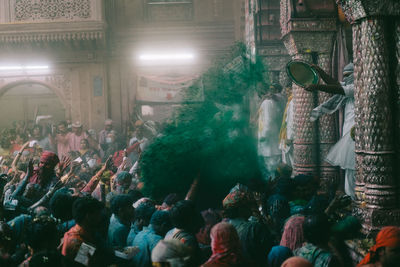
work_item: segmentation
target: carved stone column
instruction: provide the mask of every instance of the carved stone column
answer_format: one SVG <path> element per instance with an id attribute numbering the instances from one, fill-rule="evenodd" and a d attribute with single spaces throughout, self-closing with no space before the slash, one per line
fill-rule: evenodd
<path id="1" fill-rule="evenodd" d="M 363 150 L 364 144 L 362 136 L 364 129 L 363 119 L 362 117 L 363 113 L 361 112 L 363 105 L 362 90 L 358 90 L 363 87 L 363 79 L 362 74 L 363 74 L 361 61 L 363 48 L 363 40 L 361 40 L 361 23 L 357 23 L 352 26 L 353 34 L 353 51 L 354 57 L 353 61 L 354 65 L 354 80 L 355 90 L 354 94 L 355 102 L 355 140 L 356 138 L 355 147 L 356 150 Z M 364 180 L 364 175 L 361 168 L 356 168 L 356 186 L 355 190 L 357 206 L 361 206 L 365 199 L 364 188 L 365 185 Z M 356 165 L 361 167 L 363 159 L 362 155 L 356 154 Z M 361 211 L 357 211 L 358 214 Z"/>
<path id="2" fill-rule="evenodd" d="M 294 146 L 294 162 L 293 166 L 296 173 L 315 173 L 317 168 L 316 163 L 316 140 L 314 123 L 310 121 L 309 116 L 314 106 L 313 94 L 307 91 L 295 84 L 292 85 L 294 104 L 294 115 L 295 135 L 293 144 Z M 311 58 L 311 54 L 294 54 L 292 59 L 299 59 L 310 62 Z"/>
<path id="3" fill-rule="evenodd" d="M 362 90 L 363 106 L 362 111 L 364 118 L 363 138 L 365 138 L 365 142 L 363 145 L 363 150 L 356 150 L 356 154 L 363 154 L 363 161 L 361 166 L 364 175 L 366 208 L 370 212 L 381 209 L 393 209 L 396 205 L 396 185 L 393 170 L 394 165 L 393 114 L 393 110 L 390 97 L 390 86 L 388 49 L 384 34 L 385 29 L 385 24 L 384 19 L 369 19 L 362 20 L 361 25 L 361 34 L 365 39 L 362 62 L 363 67 L 363 86 Z M 374 227 L 373 217 L 367 217 L 365 223 L 370 226 Z"/>
<path id="4" fill-rule="evenodd" d="M 334 115 L 324 115 L 320 117 L 318 122 L 319 132 L 319 144 L 321 164 L 321 184 L 326 187 L 333 186 L 337 186 L 339 182 L 338 168 L 331 165 L 324 160 L 326 157 L 331 147 L 335 144 L 338 139 L 337 122 Z M 318 64 L 322 69 L 328 73 L 331 73 L 331 54 L 325 53 L 320 53 L 318 56 Z M 328 93 L 322 92 L 318 92 L 318 100 L 319 104 L 323 103 L 334 95 Z"/>
<path id="5" fill-rule="evenodd" d="M 398 114 L 395 117 L 397 127 L 395 130 L 395 136 L 397 156 L 396 162 L 400 162 L 400 154 L 399 156 L 400 148 L 400 138 L 398 138 L 400 135 L 400 18 L 397 18 L 395 22 L 395 38 L 394 40 L 396 48 L 396 57 L 395 64 L 398 64 L 397 65 L 394 71 L 395 71 L 396 75 L 396 87 L 397 85 L 395 96 L 396 102 L 395 115 Z M 400 166 L 396 165 L 397 169 L 396 171 L 397 175 L 397 177 L 399 177 L 400 171 Z M 399 181 L 397 185 L 399 186 Z"/>
<path id="6" fill-rule="evenodd" d="M 337 131 L 334 117 L 332 115 L 322 116 L 318 122 L 316 123 L 310 121 L 310 116 L 312 109 L 329 98 L 329 94 L 322 93 L 314 94 L 306 91 L 293 83 L 294 105 L 294 123 L 296 127 L 294 141 L 294 172 L 297 174 L 303 174 L 310 173 L 319 175 L 321 179 L 321 186 L 325 190 L 333 183 L 337 183 L 338 174 L 337 169 L 328 165 L 324 161 L 325 156 L 331 147 L 337 140 Z M 300 59 L 312 63 L 316 63 L 329 73 L 331 64 L 330 54 L 331 54 L 336 27 L 336 19 L 328 18 L 298 18 L 293 14 L 299 14 L 303 16 L 309 12 L 319 12 L 315 10 L 309 10 L 305 13 L 293 12 L 293 1 L 285 0 L 281 0 L 281 21 L 282 39 L 292 59 Z M 330 17 L 335 17 L 334 11 Z"/>
<path id="7" fill-rule="evenodd" d="M 398 32 L 398 25 L 392 25 L 400 15 L 400 2 L 392 0 L 380 1 L 379 4 L 364 0 L 344 0 L 339 1 L 348 19 L 353 24 L 354 44 L 355 84 L 355 110 L 356 136 L 357 202 L 359 206 L 356 210 L 363 220 L 363 226 L 366 231 L 376 231 L 385 225 L 400 225 L 400 212 L 398 205 L 398 183 L 395 178 L 399 173 L 395 165 L 399 158 L 395 155 L 399 153 L 396 142 L 399 125 L 398 124 L 398 75 L 394 68 L 398 66 L 398 57 L 399 37 L 393 38 Z M 397 62 L 393 59 L 397 57 Z"/>

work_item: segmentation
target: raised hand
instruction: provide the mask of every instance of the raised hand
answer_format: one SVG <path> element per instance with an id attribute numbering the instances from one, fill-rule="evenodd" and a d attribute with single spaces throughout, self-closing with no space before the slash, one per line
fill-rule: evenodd
<path id="1" fill-rule="evenodd" d="M 24 143 L 20 150 L 21 151 L 25 150 L 29 145 L 30 141 L 29 141 L 25 143 Z"/>
<path id="2" fill-rule="evenodd" d="M 33 173 L 34 168 L 33 165 L 33 160 L 34 159 L 30 158 L 28 163 L 27 172 L 28 175 L 32 175 Z"/>
<path id="3" fill-rule="evenodd" d="M 113 164 L 112 157 L 111 154 L 107 159 L 104 165 L 104 168 L 107 170 L 111 170 L 113 168 Z"/>
<path id="4" fill-rule="evenodd" d="M 60 163 L 59 161 L 59 166 L 60 172 L 64 172 L 67 167 L 71 164 L 71 158 L 67 157 L 68 156 L 63 156 L 61 159 Z"/>

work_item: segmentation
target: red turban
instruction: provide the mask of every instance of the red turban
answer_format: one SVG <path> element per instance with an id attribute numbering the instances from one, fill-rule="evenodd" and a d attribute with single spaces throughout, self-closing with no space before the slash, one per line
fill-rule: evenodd
<path id="1" fill-rule="evenodd" d="M 376 237 L 376 240 L 375 245 L 370 248 L 369 252 L 365 257 L 357 266 L 357 267 L 370 263 L 371 259 L 371 258 L 378 249 L 382 247 L 400 247 L 400 229 L 399 227 L 391 226 L 386 226 L 388 227 L 383 227 Z"/>
<path id="2" fill-rule="evenodd" d="M 44 163 L 50 167 L 48 168 L 54 171 L 54 167 L 59 163 L 59 160 L 58 156 L 54 153 L 50 151 L 44 151 L 41 156 L 40 161 L 40 162 Z M 53 177 L 43 177 L 40 175 L 39 168 L 35 168 L 33 173 L 29 181 L 30 183 L 37 184 L 41 184 L 46 183 Z"/>
<path id="3" fill-rule="evenodd" d="M 59 163 L 59 159 L 57 155 L 54 153 L 50 151 L 44 151 L 41 156 L 40 161 L 41 162 L 46 163 L 52 167 L 53 168 Z"/>

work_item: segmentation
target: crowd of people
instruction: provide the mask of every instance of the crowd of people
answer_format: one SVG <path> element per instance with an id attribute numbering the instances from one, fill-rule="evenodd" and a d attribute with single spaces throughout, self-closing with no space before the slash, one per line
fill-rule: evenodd
<path id="1" fill-rule="evenodd" d="M 199 181 L 195 180 L 185 197 L 171 191 L 161 203 L 142 195 L 138 161 L 148 142 L 158 135 L 151 132 L 150 127 L 141 121 L 136 121 L 134 134 L 122 145 L 114 142 L 120 138 L 113 129 L 111 120 L 106 120 L 104 129 L 97 135 L 90 131 L 84 131 L 81 123 L 59 123 L 56 130 L 50 128 L 45 136 L 43 126 L 33 125 L 30 129 L 19 123 L 11 130 L 3 131 L 2 140 L 3 156 L 1 162 L 1 181 L 2 196 L 0 232 L 0 266 L 236 266 L 356 266 L 396 266 L 400 255 L 400 228 L 392 226 L 384 227 L 376 237 L 376 242 L 361 262 L 350 252 L 347 240 L 361 239 L 361 226 L 358 220 L 351 216 L 351 201 L 349 197 L 333 192 L 324 193 L 319 190 L 317 181 L 313 176 L 297 175 L 293 179 L 290 166 L 281 163 L 275 171 L 275 179 L 266 183 L 237 184 L 217 206 L 200 212 L 196 207 L 196 197 L 207 197 L 194 194 Z"/>
<path id="2" fill-rule="evenodd" d="M 113 120 L 106 120 L 102 131 L 86 130 L 80 122 L 61 122 L 54 126 L 44 123 L 15 123 L 12 129 L 5 129 L 1 131 L 0 188 L 2 192 L 0 210 L 0 266 L 171 266 L 175 267 L 196 266 L 212 267 L 239 266 L 299 267 L 308 266 L 373 266 L 380 267 L 397 266 L 400 259 L 400 228 L 395 226 L 383 227 L 372 244 L 363 234 L 359 220 L 352 216 L 352 195 L 346 190 L 347 195 L 333 188 L 327 192 L 319 188 L 319 179 L 311 175 L 292 175 L 293 104 L 289 95 L 286 105 L 277 85 L 273 85 L 264 100 L 259 113 L 259 155 L 265 178 L 234 186 L 218 204 L 205 210 L 199 210 L 197 204 L 208 196 L 196 194 L 201 179 L 195 179 L 186 195 L 170 191 L 162 201 L 143 195 L 140 165 L 140 159 L 152 141 L 162 135 L 161 126 L 149 121 L 145 122 L 139 120 L 133 123 L 130 133 L 125 138 L 113 128 Z"/>

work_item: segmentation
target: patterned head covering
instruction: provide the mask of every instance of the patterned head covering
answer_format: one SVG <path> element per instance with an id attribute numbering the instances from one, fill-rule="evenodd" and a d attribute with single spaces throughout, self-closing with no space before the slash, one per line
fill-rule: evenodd
<path id="1" fill-rule="evenodd" d="M 251 193 L 247 187 L 241 184 L 237 184 L 236 186 L 232 188 L 228 195 L 227 195 L 223 201 L 223 207 L 226 208 L 230 208 L 234 207 L 245 206 L 251 204 L 254 200 L 254 199 Z"/>
<path id="2" fill-rule="evenodd" d="M 217 224 L 212 228 L 210 235 L 212 240 L 211 245 L 212 251 L 212 255 L 209 259 L 205 265 L 208 266 L 208 264 L 211 266 L 239 266 L 241 261 L 241 244 L 237 232 L 235 228 L 231 223 L 222 222 Z"/>
<path id="3" fill-rule="evenodd" d="M 344 67 L 343 71 L 343 75 L 349 75 L 343 78 L 343 82 L 347 85 L 354 83 L 354 67 L 353 63 L 350 63 Z"/>
<path id="4" fill-rule="evenodd" d="M 293 251 L 298 248 L 300 248 L 303 244 L 305 240 L 304 241 L 303 229 L 303 225 L 305 218 L 304 216 L 299 216 L 295 215 L 297 216 L 292 216 L 286 223 L 284 227 L 284 232 L 283 232 L 280 244 L 282 246 L 284 246 L 289 248 Z"/>
<path id="5" fill-rule="evenodd" d="M 374 255 L 377 250 L 382 247 L 400 247 L 400 229 L 399 227 L 391 226 L 386 226 L 388 227 L 383 227 L 379 233 L 377 234 L 376 241 L 375 245 L 370 248 L 369 252 L 365 257 L 357 266 L 357 267 L 370 263 L 371 259 Z"/>
<path id="6" fill-rule="evenodd" d="M 349 73 L 353 73 L 354 71 L 354 66 L 352 62 L 350 63 L 344 67 L 343 72 L 345 74 Z"/>

